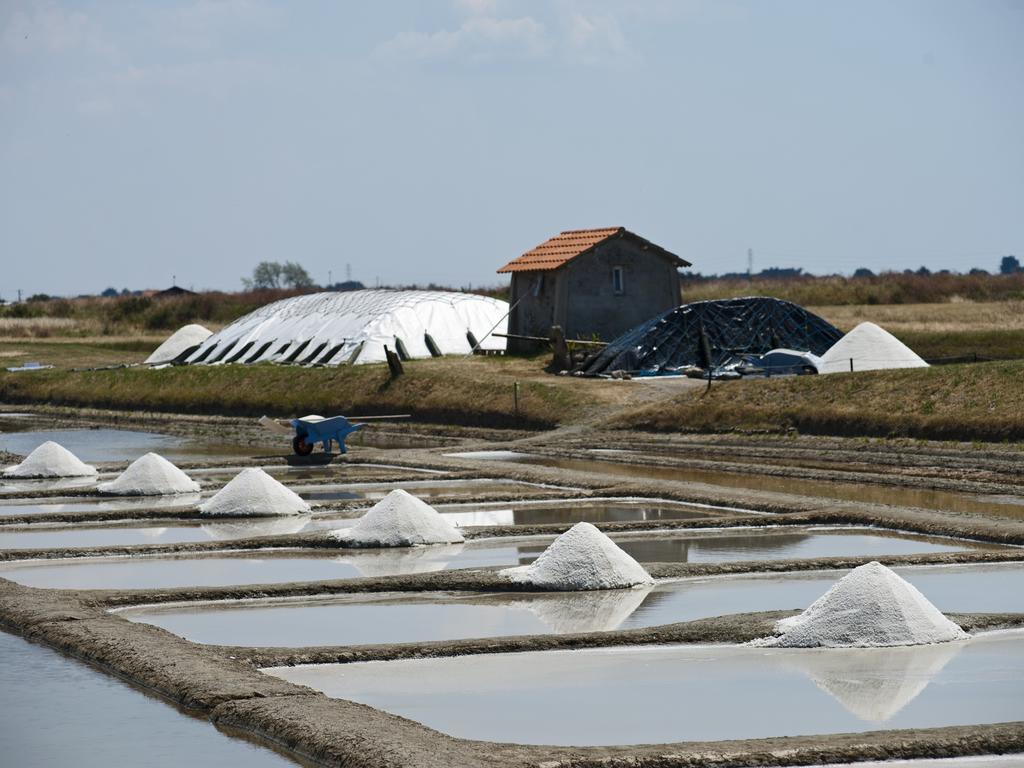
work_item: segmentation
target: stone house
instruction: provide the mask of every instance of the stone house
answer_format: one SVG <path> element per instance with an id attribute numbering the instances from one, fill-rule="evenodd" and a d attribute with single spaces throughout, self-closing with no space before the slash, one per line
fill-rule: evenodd
<path id="1" fill-rule="evenodd" d="M 622 227 L 565 231 L 541 244 L 500 268 L 497 273 L 511 273 L 509 334 L 548 338 L 552 326 L 561 326 L 567 339 L 596 339 L 610 341 L 631 328 L 682 303 L 678 268 L 690 266 L 689 262 Z M 509 338 L 509 351 L 527 351 L 535 347 L 531 343 Z"/>

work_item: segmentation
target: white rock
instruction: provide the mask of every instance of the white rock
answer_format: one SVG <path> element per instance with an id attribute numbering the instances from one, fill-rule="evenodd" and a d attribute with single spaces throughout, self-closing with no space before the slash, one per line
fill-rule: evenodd
<path id="1" fill-rule="evenodd" d="M 145 361 L 145 365 L 161 365 L 170 363 L 182 356 L 187 352 L 193 351 L 208 338 L 212 335 L 212 331 L 199 324 L 189 324 L 181 328 L 164 341 Z"/>
<path id="2" fill-rule="evenodd" d="M 927 363 L 912 350 L 891 334 L 872 322 L 863 322 L 844 336 L 822 355 L 817 367 L 820 374 L 850 372 L 850 362 L 852 358 L 854 372 L 871 370 L 928 367 Z"/>
<path id="3" fill-rule="evenodd" d="M 310 505 L 293 491 L 272 477 L 260 468 L 253 467 L 242 470 L 218 492 L 198 508 L 203 515 L 214 516 L 258 516 L 293 515 L 310 511 Z"/>
<path id="4" fill-rule="evenodd" d="M 331 535 L 354 546 L 367 547 L 397 547 L 424 544 L 439 544 L 462 543 L 464 539 L 460 532 L 438 513 L 435 509 L 416 497 L 401 489 L 395 489 L 369 510 L 351 527 L 333 531 Z"/>
<path id="5" fill-rule="evenodd" d="M 198 492 L 201 487 L 173 464 L 156 453 L 148 453 L 135 461 L 117 478 L 110 482 L 100 484 L 97 489 L 102 493 L 117 495 L 166 495 Z"/>
<path id="6" fill-rule="evenodd" d="M 916 588 L 893 571 L 877 562 L 872 562 L 854 569 L 840 580 L 801 614 L 778 621 L 775 626 L 779 636 L 753 641 L 756 645 L 786 647 L 881 647 L 918 645 L 966 639 L 968 635 L 956 624 L 948 619 Z"/>
<path id="7" fill-rule="evenodd" d="M 587 590 L 624 588 L 653 583 L 653 579 L 641 565 L 592 524 L 581 521 L 561 535 L 530 565 L 504 570 L 499 573 L 517 582 L 555 590 Z"/>
<path id="8" fill-rule="evenodd" d="M 96 468 L 86 464 L 64 447 L 53 441 L 47 441 L 36 448 L 19 464 L 5 469 L 3 473 L 4 477 L 28 478 L 71 477 L 94 476 L 98 473 Z"/>

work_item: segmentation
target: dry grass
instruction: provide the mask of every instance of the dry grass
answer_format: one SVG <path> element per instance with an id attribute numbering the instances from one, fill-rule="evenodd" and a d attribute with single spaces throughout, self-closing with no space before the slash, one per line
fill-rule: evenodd
<path id="1" fill-rule="evenodd" d="M 298 413 L 411 413 L 419 421 L 498 427 L 550 427 L 584 417 L 620 395 L 621 388 L 605 381 L 586 381 L 543 375 L 543 358 L 451 358 L 407 362 L 404 375 L 391 382 L 385 364 L 308 369 L 291 366 L 260 365 L 244 366 L 188 366 L 156 370 L 137 368 L 96 371 L 45 371 L 0 375 L 0 402 L 35 403 L 177 413 L 292 416 Z M 514 396 L 514 382 L 519 382 L 518 413 Z"/>
<path id="2" fill-rule="evenodd" d="M 614 419 L 614 426 L 666 431 L 720 431 L 734 429 L 792 429 L 813 434 L 888 436 L 906 436 L 937 439 L 1024 440 L 1024 388 L 1020 383 L 1024 370 L 1022 360 L 972 365 L 955 365 L 927 368 L 716 383 L 708 394 L 684 394 L 669 401 L 624 413 Z"/>
<path id="3" fill-rule="evenodd" d="M 880 325 L 895 334 L 906 331 L 940 333 L 974 331 L 1024 330 L 1024 301 L 1013 300 L 997 302 L 977 302 L 957 301 L 942 303 L 890 305 L 841 305 L 809 307 L 811 311 L 821 316 L 842 330 L 848 331 L 861 322 L 870 321 Z"/>

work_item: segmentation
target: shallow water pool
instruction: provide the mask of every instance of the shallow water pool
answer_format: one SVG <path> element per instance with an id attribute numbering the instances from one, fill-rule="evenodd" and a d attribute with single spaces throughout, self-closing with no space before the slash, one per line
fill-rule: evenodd
<path id="1" fill-rule="evenodd" d="M 1002 722 L 1024 719 L 1024 634 L 1016 632 L 939 645 L 889 649 L 761 649 L 731 646 L 684 646 L 555 651 L 275 668 L 264 671 L 281 678 L 406 717 L 457 737 L 519 743 L 570 745 L 603 745 L 756 738 Z"/>
<path id="2" fill-rule="evenodd" d="M 594 473 L 621 478 L 666 480 L 699 483 L 722 486 L 890 505 L 895 505 L 971 513 L 997 514 L 1015 517 L 1024 517 L 1024 496 L 985 496 L 967 493 L 850 482 L 835 482 L 743 473 L 638 464 L 630 464 L 600 459 L 563 458 L 544 455 L 504 451 L 481 451 L 445 455 L 480 460 L 491 460 Z"/>
<path id="3" fill-rule="evenodd" d="M 3 682 L 3 694 L 0 698 L 0 728 L 4 764 L 21 768 L 49 768 L 53 766 L 76 766 L 80 768 L 103 768 L 125 765 L 163 766 L 173 768 L 184 766 L 244 765 L 257 768 L 298 764 L 264 747 L 220 733 L 206 720 L 185 715 L 170 705 L 141 692 L 116 679 L 50 649 L 0 631 L 0 678 Z"/>
<path id="4" fill-rule="evenodd" d="M 460 545 L 367 549 L 310 550 L 273 553 L 263 550 L 228 555 L 158 556 L 21 561 L 0 563 L 0 575 L 33 587 L 64 588 L 150 588 L 272 583 L 420 573 L 446 569 L 524 565 L 537 558 L 554 536 L 507 540 L 483 539 Z M 885 555 L 948 551 L 976 546 L 968 543 L 903 534 L 860 531 L 768 530 L 703 532 L 681 531 L 647 533 L 613 537 L 626 552 L 643 562 L 713 562 L 854 554 L 873 557 Z M 182 535 L 231 538 L 247 533 L 295 533 L 309 525 L 308 515 L 248 521 L 203 522 L 197 530 L 180 525 Z M 122 532 L 125 536 L 161 535 L 158 527 L 144 526 Z M 53 536 L 55 532 L 30 532 L 23 535 Z M 350 526 L 353 520 L 343 520 L 330 527 Z M 105 529 L 83 529 L 87 537 Z M 64 541 L 82 534 L 69 530 Z"/>
<path id="5" fill-rule="evenodd" d="M 474 594 L 430 593 L 376 596 L 356 595 L 286 600 L 260 600 L 130 608 L 123 613 L 129 619 L 157 625 L 196 642 L 227 645 L 288 647 L 410 642 L 534 634 L 590 632 L 649 627 L 733 613 L 804 608 L 830 588 L 843 572 L 815 572 L 808 574 L 712 578 L 661 583 L 651 588 L 587 592 Z M 896 569 L 941 609 L 950 612 L 1024 611 L 1024 565 Z"/>
<path id="6" fill-rule="evenodd" d="M 68 429 L 14 432 L 0 434 L 0 450 L 25 456 L 45 441 L 57 442 L 86 462 L 102 462 L 133 461 L 148 452 L 157 452 L 172 462 L 206 457 L 280 455 L 286 452 L 285 447 L 265 444 L 230 444 L 211 440 L 199 441 L 153 432 L 113 429 Z"/>

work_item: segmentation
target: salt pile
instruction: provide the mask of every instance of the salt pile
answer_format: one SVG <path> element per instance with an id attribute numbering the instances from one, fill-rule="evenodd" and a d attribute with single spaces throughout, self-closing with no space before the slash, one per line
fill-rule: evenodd
<path id="1" fill-rule="evenodd" d="M 251 516 L 293 515 L 310 511 L 309 504 L 291 490 L 259 468 L 246 468 L 240 472 L 209 500 L 197 507 L 203 515 Z"/>
<path id="2" fill-rule="evenodd" d="M 189 324 L 179 329 L 160 345 L 145 361 L 145 365 L 165 365 L 185 357 L 212 335 L 212 331 L 199 324 Z"/>
<path id="3" fill-rule="evenodd" d="M 865 322 L 860 324 L 844 336 L 822 355 L 818 368 L 819 374 L 845 372 L 851 372 L 851 358 L 853 362 L 853 371 L 862 371 L 884 369 L 928 367 L 927 363 L 911 349 L 885 330 L 871 322 Z"/>
<path id="4" fill-rule="evenodd" d="M 199 492 L 200 486 L 172 463 L 155 453 L 148 453 L 135 461 L 117 478 L 110 482 L 100 484 L 97 489 L 103 493 L 119 495 L 164 495 Z"/>
<path id="5" fill-rule="evenodd" d="M 588 590 L 624 588 L 653 583 L 653 579 L 639 563 L 615 544 L 612 540 L 590 523 L 580 522 L 561 535 L 530 565 L 504 570 L 499 573 L 514 581 L 553 590 Z"/>
<path id="6" fill-rule="evenodd" d="M 891 570 L 877 562 L 872 562 L 852 570 L 800 615 L 780 620 L 776 624 L 777 636 L 753 641 L 755 645 L 785 647 L 882 647 L 930 644 L 964 639 L 969 637 L 959 626 L 948 619 L 917 589 Z"/>
<path id="7" fill-rule="evenodd" d="M 95 467 L 86 464 L 61 445 L 52 441 L 47 441 L 36 448 L 20 464 L 4 469 L 3 476 L 18 478 L 37 478 L 94 476 L 98 473 Z"/>
<path id="8" fill-rule="evenodd" d="M 353 527 L 333 531 L 332 536 L 353 546 L 366 547 L 398 547 L 422 544 L 443 544 L 464 542 L 463 536 L 433 508 L 418 498 L 401 489 L 396 489 L 366 512 Z"/>

